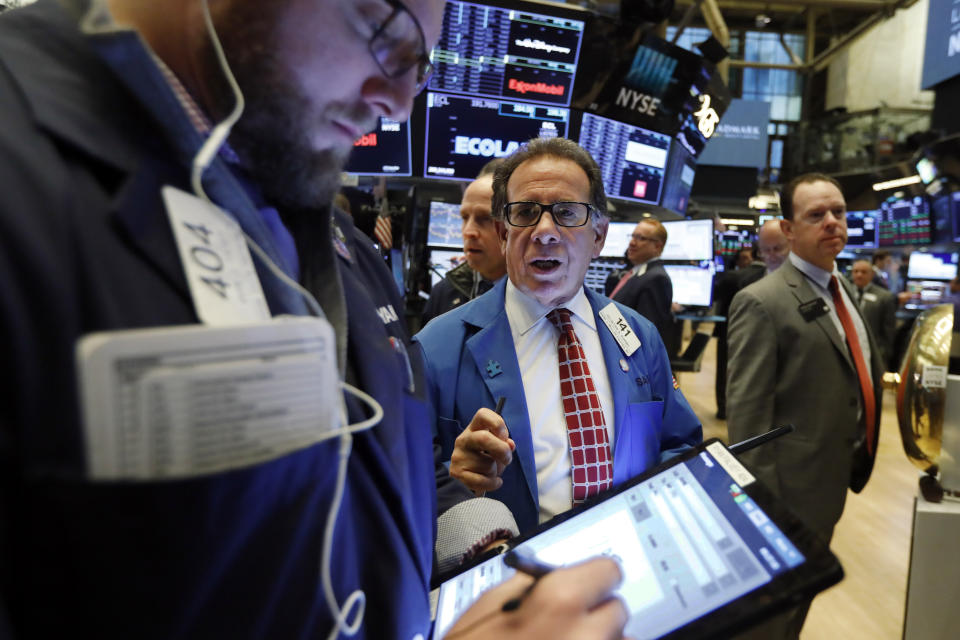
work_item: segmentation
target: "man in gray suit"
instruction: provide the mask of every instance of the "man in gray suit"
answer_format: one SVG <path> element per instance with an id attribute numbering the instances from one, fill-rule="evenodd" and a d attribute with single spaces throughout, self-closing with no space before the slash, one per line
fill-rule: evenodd
<path id="1" fill-rule="evenodd" d="M 785 263 L 776 271 L 737 293 L 730 310 L 727 413 L 730 442 L 736 442 L 790 422 L 796 426 L 796 432 L 742 455 L 745 465 L 827 543 L 843 510 L 848 486 L 858 493 L 867 482 L 875 458 L 880 411 L 882 366 L 879 351 L 856 304 L 853 289 L 837 271 L 835 258 L 847 243 L 845 201 L 836 180 L 821 174 L 805 174 L 788 183 L 781 196 L 782 228 L 792 247 Z M 797 638 L 810 602 L 765 624 L 751 638 Z"/>
<path id="2" fill-rule="evenodd" d="M 894 359 L 894 347 L 897 301 L 896 296 L 884 288 L 872 282 L 874 272 L 870 261 L 866 259 L 858 259 L 853 264 L 851 278 L 855 287 L 855 297 L 860 307 L 861 312 L 878 345 L 882 361 L 887 370 L 897 369 Z"/>

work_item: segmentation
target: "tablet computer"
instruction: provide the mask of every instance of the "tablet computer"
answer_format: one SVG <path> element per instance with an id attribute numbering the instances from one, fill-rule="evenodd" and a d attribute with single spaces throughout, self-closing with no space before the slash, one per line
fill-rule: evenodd
<path id="1" fill-rule="evenodd" d="M 842 580 L 843 569 L 826 544 L 810 531 L 776 498 L 762 486 L 720 441 L 714 438 L 548 522 L 510 543 L 512 547 L 553 566 L 569 565 L 601 554 L 615 557 L 624 576 L 618 591 L 631 613 L 624 634 L 638 640 L 649 638 L 698 638 L 727 637 Z M 511 577 L 515 572 L 504 564 L 502 555 L 480 561 L 444 581 L 439 588 L 433 638 L 442 638 L 466 609 L 485 591 Z"/>

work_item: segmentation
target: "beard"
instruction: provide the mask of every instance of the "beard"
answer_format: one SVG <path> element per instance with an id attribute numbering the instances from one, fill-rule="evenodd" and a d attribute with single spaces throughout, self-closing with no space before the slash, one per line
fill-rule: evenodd
<path id="1" fill-rule="evenodd" d="M 350 148 L 332 148 L 318 149 L 313 146 L 311 133 L 319 122 L 329 121 L 336 113 L 370 110 L 362 104 L 351 109 L 332 103 L 317 108 L 304 94 L 276 53 L 281 48 L 271 27 L 276 21 L 264 17 L 262 4 L 253 9 L 254 3 L 232 3 L 235 7 L 221 16 L 217 29 L 232 70 L 243 92 L 246 105 L 242 116 L 232 129 L 229 141 L 268 202 L 287 212 L 315 211 L 329 206 L 340 186 L 340 173 L 349 156 Z M 218 105 L 233 105 L 233 96 L 223 80 L 218 64 L 209 69 L 213 86 L 220 87 L 217 97 Z M 211 47 L 209 60 L 216 60 Z M 354 113 L 359 119 L 370 114 Z"/>

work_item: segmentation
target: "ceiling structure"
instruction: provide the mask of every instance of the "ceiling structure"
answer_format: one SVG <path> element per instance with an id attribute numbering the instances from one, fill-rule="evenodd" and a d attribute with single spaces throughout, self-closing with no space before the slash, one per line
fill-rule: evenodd
<path id="1" fill-rule="evenodd" d="M 870 28 L 893 15 L 896 10 L 914 5 L 917 0 L 784 0 L 769 2 L 758 0 L 675 0 L 674 10 L 669 20 L 671 26 L 707 26 L 721 43 L 729 42 L 729 31 L 735 30 L 766 31 L 776 33 L 804 33 L 807 39 L 807 56 L 801 60 L 788 49 L 787 53 L 793 60 L 792 64 L 773 64 L 762 62 L 729 61 L 730 66 L 785 68 L 806 72 L 819 72 L 826 68 L 834 57 Z"/>

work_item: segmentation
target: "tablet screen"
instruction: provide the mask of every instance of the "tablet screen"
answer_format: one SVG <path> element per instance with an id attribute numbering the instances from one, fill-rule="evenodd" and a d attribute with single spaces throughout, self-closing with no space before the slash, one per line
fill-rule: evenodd
<path id="1" fill-rule="evenodd" d="M 753 484 L 753 478 L 719 442 L 714 440 L 680 462 L 618 492 L 599 503 L 518 543 L 517 547 L 552 565 L 566 565 L 599 555 L 613 556 L 620 564 L 624 579 L 618 591 L 632 613 L 624 634 L 633 638 L 655 638 L 669 633 L 771 582 L 774 578 L 805 563 L 806 557 L 743 487 Z M 484 591 L 514 575 L 499 555 L 445 582 L 440 589 L 435 630 L 437 639 L 447 632 L 454 622 Z"/>

